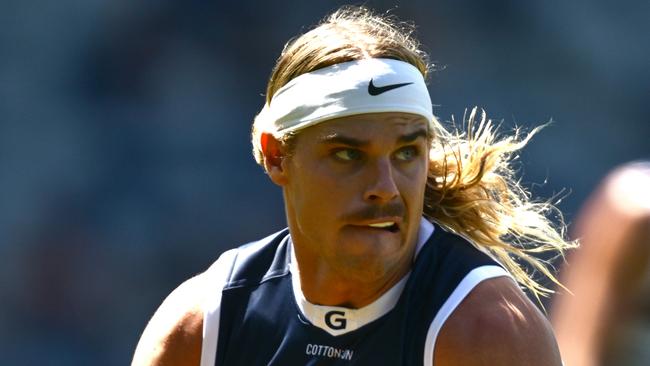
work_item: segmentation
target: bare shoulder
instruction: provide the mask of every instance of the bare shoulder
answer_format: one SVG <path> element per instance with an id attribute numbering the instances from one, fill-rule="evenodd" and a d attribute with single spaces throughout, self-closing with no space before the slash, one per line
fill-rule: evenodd
<path id="1" fill-rule="evenodd" d="M 159 307 L 146 327 L 138 343 L 131 366 L 158 365 L 199 365 L 201 355 L 203 316 L 202 308 L 204 275 L 199 275 L 184 282 L 167 297 Z"/>
<path id="2" fill-rule="evenodd" d="M 513 280 L 507 277 L 499 277 L 483 281 L 472 290 L 449 318 L 442 328 L 435 347 L 434 364 L 440 366 L 465 365 L 516 365 L 543 366 L 561 365 L 561 360 L 556 340 L 549 322 L 531 301 L 526 297 Z"/>

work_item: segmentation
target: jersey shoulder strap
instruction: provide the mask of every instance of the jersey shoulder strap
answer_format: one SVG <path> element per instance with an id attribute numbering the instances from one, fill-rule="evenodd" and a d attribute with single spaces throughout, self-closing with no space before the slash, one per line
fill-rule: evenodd
<path id="1" fill-rule="evenodd" d="M 207 295 L 203 305 L 203 336 L 200 366 L 214 366 L 219 335 L 219 331 L 222 295 L 224 290 L 245 286 L 253 286 L 275 277 L 286 274 L 289 269 L 289 263 L 288 248 L 286 244 L 288 236 L 288 228 L 265 238 L 225 252 L 203 273 L 205 290 Z M 279 248 L 280 244 L 285 247 Z"/>

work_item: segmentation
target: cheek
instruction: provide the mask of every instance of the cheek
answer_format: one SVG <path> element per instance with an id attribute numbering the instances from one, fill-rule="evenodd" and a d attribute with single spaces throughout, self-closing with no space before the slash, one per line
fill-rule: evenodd
<path id="1" fill-rule="evenodd" d="M 305 201 L 317 201 L 323 203 L 328 203 L 333 200 L 334 201 L 349 190 L 351 182 L 349 172 L 342 172 L 325 159 L 310 159 L 308 162 L 297 161 L 293 171 L 298 174 L 293 174 L 294 179 L 293 183 L 294 189 L 299 192 Z"/>
<path id="2" fill-rule="evenodd" d="M 403 172 L 400 177 L 400 184 L 401 188 L 400 191 L 403 199 L 411 211 L 412 212 L 419 210 L 421 211 L 423 204 L 427 178 L 428 165 L 425 162 L 414 166 L 410 169 Z"/>
<path id="3" fill-rule="evenodd" d="M 345 209 L 342 205 L 349 200 L 343 197 L 346 191 L 343 187 L 342 181 L 332 174 L 328 170 L 321 167 L 312 165 L 309 167 L 298 165 L 293 170 L 299 174 L 292 175 L 288 188 L 289 193 L 298 219 L 302 222 L 303 226 L 309 225 L 310 227 L 327 225 L 328 222 L 340 216 Z"/>

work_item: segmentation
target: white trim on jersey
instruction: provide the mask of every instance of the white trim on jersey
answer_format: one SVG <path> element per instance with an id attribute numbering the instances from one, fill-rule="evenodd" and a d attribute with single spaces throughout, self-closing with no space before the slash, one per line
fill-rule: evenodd
<path id="1" fill-rule="evenodd" d="M 432 235 L 434 231 L 434 225 L 423 217 L 422 217 L 420 221 L 420 225 L 418 233 L 418 241 L 417 243 L 415 257 L 420 253 L 421 250 Z"/>
<path id="2" fill-rule="evenodd" d="M 333 336 L 337 336 L 351 332 L 364 326 L 386 314 L 395 307 L 402 293 L 410 274 L 408 273 L 390 289 L 372 303 L 358 309 L 344 307 L 316 305 L 311 303 L 305 298 L 301 288 L 299 270 L 292 245 L 290 270 L 292 274 L 292 287 L 295 300 L 302 315 L 314 325 Z M 433 232 L 435 227 L 422 217 L 419 229 L 416 250 L 416 257 Z"/>
<path id="3" fill-rule="evenodd" d="M 204 303 L 203 310 L 203 336 L 200 366 L 214 366 L 215 364 L 220 318 L 221 302 L 222 292 L 231 270 L 237 250 L 229 250 L 222 254 L 219 258 L 204 274 L 204 282 L 206 285 L 205 291 L 210 295 Z"/>
<path id="4" fill-rule="evenodd" d="M 200 366 L 214 366 L 216 358 L 217 347 L 218 341 L 222 292 L 232 268 L 237 249 L 224 252 L 215 263 L 204 273 L 206 286 L 206 291 L 211 295 L 206 300 L 203 307 L 204 316 L 203 321 L 203 337 Z M 510 275 L 506 270 L 497 265 L 489 265 L 476 268 L 466 275 L 443 305 L 434 318 L 428 330 L 424 353 L 424 366 L 432 366 L 435 343 L 440 330 L 448 318 L 468 294 L 481 282 L 487 279 Z M 399 298 L 408 277 L 408 274 L 390 290 L 372 304 L 357 311 L 370 307 L 375 303 L 375 308 L 362 314 L 358 319 L 367 323 L 380 317 L 392 309 Z M 433 232 L 435 227 L 423 218 L 418 235 L 416 257 Z M 304 297 L 301 291 L 296 291 L 296 284 L 293 280 L 294 294 L 299 304 L 298 296 Z M 292 258 L 291 271 L 297 275 L 297 268 L 294 268 L 295 258 L 292 250 Z M 306 315 L 305 310 L 301 308 L 302 313 Z M 292 278 L 300 277 L 293 274 Z M 339 308 L 348 311 L 352 309 Z M 324 329 L 329 332 L 326 326 Z"/>
<path id="5" fill-rule="evenodd" d="M 495 265 L 486 265 L 474 269 L 467 274 L 452 293 L 442 306 L 434 318 L 427 333 L 426 341 L 424 351 L 424 366 L 433 366 L 433 360 L 435 349 L 435 343 L 438 335 L 442 327 L 446 321 L 466 296 L 481 282 L 488 279 L 505 276 L 511 277 L 509 273 L 502 267 Z"/>

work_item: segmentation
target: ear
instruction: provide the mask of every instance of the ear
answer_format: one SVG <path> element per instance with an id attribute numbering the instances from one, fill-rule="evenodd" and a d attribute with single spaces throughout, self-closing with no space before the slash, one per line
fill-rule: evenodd
<path id="1" fill-rule="evenodd" d="M 283 187 L 287 181 L 286 171 L 283 167 L 283 162 L 285 157 L 282 143 L 275 138 L 272 134 L 266 133 L 262 133 L 260 138 L 262 154 L 264 155 L 264 167 L 271 180 L 276 184 Z"/>

